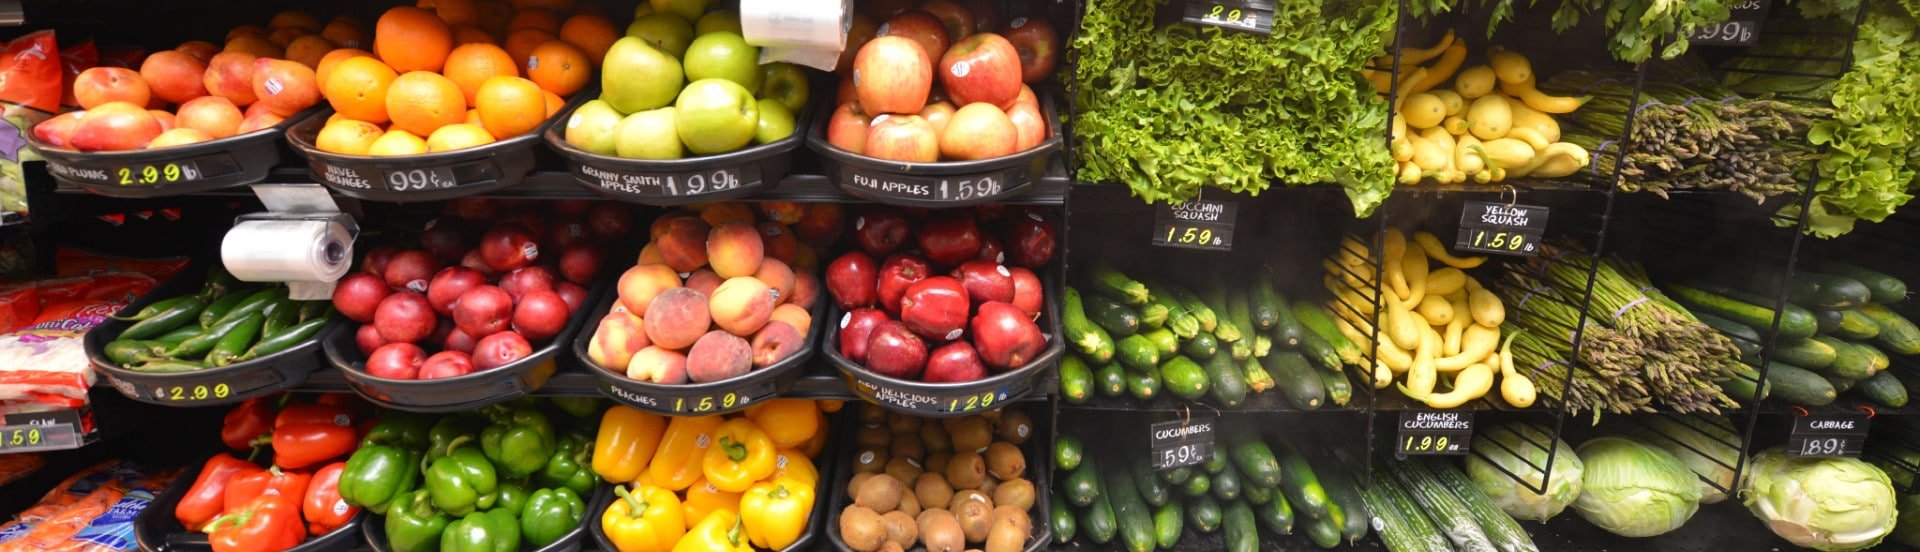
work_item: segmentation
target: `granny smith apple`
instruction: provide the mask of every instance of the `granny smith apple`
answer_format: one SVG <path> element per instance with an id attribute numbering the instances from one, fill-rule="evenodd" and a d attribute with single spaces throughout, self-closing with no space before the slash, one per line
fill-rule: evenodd
<path id="1" fill-rule="evenodd" d="M 764 98 L 756 101 L 759 115 L 754 138 L 755 143 L 763 144 L 780 140 L 792 135 L 796 124 L 794 114 L 780 101 L 770 98 Z"/>
<path id="2" fill-rule="evenodd" d="M 684 81 L 681 65 L 676 59 L 654 48 L 638 37 L 626 37 L 618 40 L 608 49 L 602 69 L 603 88 L 601 97 L 614 109 L 622 113 L 632 113 L 669 105 L 675 100 Z"/>
<path id="3" fill-rule="evenodd" d="M 693 29 L 688 21 L 670 13 L 655 13 L 638 17 L 627 27 L 626 36 L 638 37 L 646 41 L 649 45 L 678 59 L 683 57 L 694 37 Z"/>
<path id="4" fill-rule="evenodd" d="M 791 112 L 800 112 L 809 99 L 810 91 L 807 74 L 797 66 L 789 63 L 779 62 L 762 66 L 763 83 L 759 90 L 758 97 L 776 99 Z"/>
<path id="5" fill-rule="evenodd" d="M 631 114 L 619 122 L 616 144 L 617 155 L 624 158 L 639 159 L 677 159 L 684 156 L 684 150 L 676 129 L 676 109 L 670 106 Z"/>
<path id="6" fill-rule="evenodd" d="M 737 13 L 727 10 L 717 10 L 700 17 L 693 27 L 696 35 L 703 35 L 718 31 L 728 31 L 737 34 L 743 34 L 741 22 Z"/>
<path id="7" fill-rule="evenodd" d="M 733 81 L 715 77 L 693 81 L 680 94 L 676 102 L 675 124 L 680 139 L 692 153 L 705 155 L 733 151 L 749 143 L 754 137 L 758 126 L 759 110 L 756 101 L 748 89 Z"/>
<path id="8" fill-rule="evenodd" d="M 582 104 L 567 121 L 564 136 L 567 143 L 588 151 L 605 155 L 615 155 L 615 144 L 616 129 L 622 121 L 622 115 L 604 100 L 595 99 Z"/>
<path id="9" fill-rule="evenodd" d="M 637 19 L 652 14 L 656 12 L 650 3 L 646 2 L 640 2 L 635 7 L 633 11 L 632 18 Z"/>
<path id="10" fill-rule="evenodd" d="M 716 78 L 726 79 L 739 84 L 750 91 L 759 89 L 762 77 L 759 65 L 759 49 L 748 44 L 740 34 L 727 31 L 717 31 L 696 37 L 683 57 L 689 80 Z"/>
<path id="11" fill-rule="evenodd" d="M 710 0 L 648 0 L 655 12 L 663 12 L 675 14 L 690 22 L 699 19 L 708 9 L 710 5 Z"/>

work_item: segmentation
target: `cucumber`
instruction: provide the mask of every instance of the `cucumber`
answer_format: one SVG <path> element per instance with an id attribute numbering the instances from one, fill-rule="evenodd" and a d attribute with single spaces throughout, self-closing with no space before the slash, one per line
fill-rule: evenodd
<path id="1" fill-rule="evenodd" d="M 1076 354 L 1068 354 L 1062 359 L 1059 369 L 1059 387 L 1063 400 L 1070 404 L 1084 404 L 1094 392 L 1093 374 L 1091 368 Z"/>
<path id="2" fill-rule="evenodd" d="M 1232 462 L 1246 478 L 1245 482 L 1251 486 L 1270 488 L 1279 485 L 1281 478 L 1281 468 L 1274 454 L 1265 442 L 1261 441 L 1257 432 L 1249 428 L 1230 432 L 1226 441 L 1226 450 Z"/>
<path id="3" fill-rule="evenodd" d="M 1076 521 L 1065 500 L 1058 493 L 1054 493 L 1049 502 L 1049 516 L 1055 544 L 1064 544 L 1074 539 L 1077 527 Z"/>
<path id="4" fill-rule="evenodd" d="M 1062 433 L 1057 436 L 1053 449 L 1053 456 L 1056 470 L 1074 470 L 1084 461 L 1084 451 L 1080 442 L 1072 433 Z"/>
<path id="5" fill-rule="evenodd" d="M 1164 357 L 1178 353 L 1181 345 L 1179 340 L 1169 328 L 1158 328 L 1141 334 L 1147 338 Z"/>
<path id="6" fill-rule="evenodd" d="M 1353 543 L 1365 538 L 1369 531 L 1370 514 L 1359 494 L 1359 485 L 1348 470 L 1342 468 L 1340 464 L 1332 462 L 1319 462 L 1315 473 L 1322 478 L 1324 488 L 1331 502 L 1339 513 L 1337 526 L 1347 542 Z"/>
<path id="7" fill-rule="evenodd" d="M 1146 284 L 1129 278 L 1114 268 L 1104 264 L 1097 264 L 1090 271 L 1091 290 L 1096 294 L 1112 298 L 1125 304 L 1137 306 L 1147 304 L 1150 300 L 1151 295 Z"/>
<path id="8" fill-rule="evenodd" d="M 1371 484 L 1361 490 L 1363 500 L 1379 524 L 1382 541 L 1390 552 L 1422 552 L 1451 550 L 1452 546 L 1414 500 L 1379 467 L 1384 461 L 1375 461 L 1375 476 Z"/>
<path id="9" fill-rule="evenodd" d="M 1129 463 L 1131 476 L 1139 497 L 1150 506 L 1158 507 L 1169 502 L 1170 489 L 1156 477 L 1151 466 L 1151 462 L 1147 456 L 1138 456 L 1134 461 Z"/>
<path id="10" fill-rule="evenodd" d="M 1188 521 L 1192 523 L 1195 529 L 1202 533 L 1211 533 L 1220 527 L 1222 522 L 1223 514 L 1220 504 L 1209 496 L 1200 496 L 1187 503 L 1186 511 L 1188 515 Z"/>
<path id="11" fill-rule="evenodd" d="M 1876 374 L 1886 369 L 1890 366 L 1890 359 L 1886 353 L 1873 345 L 1868 343 L 1861 343 L 1857 342 L 1852 344 L 1858 349 L 1862 351 L 1869 356 L 1870 371 Z"/>
<path id="12" fill-rule="evenodd" d="M 1097 390 L 1103 395 L 1110 397 L 1118 397 L 1126 393 L 1127 383 L 1126 370 L 1120 367 L 1118 363 L 1109 363 L 1096 369 L 1094 375 Z"/>
<path id="13" fill-rule="evenodd" d="M 1820 375 L 1803 369 L 1782 363 L 1769 363 L 1766 376 L 1768 388 L 1771 396 L 1778 397 L 1795 404 L 1814 406 L 1830 404 L 1836 399 L 1837 393 L 1833 385 Z"/>
<path id="14" fill-rule="evenodd" d="M 1061 483 L 1062 493 L 1073 506 L 1085 508 L 1092 505 L 1101 494 L 1099 475 L 1095 469 L 1094 462 L 1091 458 L 1084 460 L 1078 468 L 1068 471 Z"/>
<path id="15" fill-rule="evenodd" d="M 1182 353 L 1192 358 L 1201 360 L 1210 359 L 1218 353 L 1218 341 L 1212 333 L 1202 332 L 1197 334 L 1192 338 L 1185 341 L 1181 348 Z"/>
<path id="16" fill-rule="evenodd" d="M 1124 465 L 1103 471 L 1104 494 L 1119 525 L 1119 534 L 1129 552 L 1152 552 L 1156 546 L 1156 539 L 1153 531 L 1152 510 L 1138 495 L 1133 476 L 1129 475 L 1128 470 Z"/>
<path id="17" fill-rule="evenodd" d="M 1185 517 L 1185 512 L 1180 500 L 1170 500 L 1158 507 L 1153 514 L 1153 523 L 1156 542 L 1158 547 L 1162 549 L 1171 549 L 1181 539 Z"/>
<path id="18" fill-rule="evenodd" d="M 1114 299 L 1097 295 L 1083 297 L 1083 304 L 1087 318 L 1106 331 L 1114 338 L 1121 338 L 1134 335 L 1139 332 L 1141 325 L 1140 314 L 1132 308 Z"/>
<path id="19" fill-rule="evenodd" d="M 1205 303 L 1198 294 L 1183 286 L 1171 283 L 1163 283 L 1155 287 L 1159 289 L 1164 289 L 1171 299 L 1180 305 L 1181 311 L 1192 317 L 1198 325 L 1198 330 L 1210 332 L 1215 331 L 1219 319 L 1216 312 Z M 1180 331 L 1176 327 L 1176 335 L 1180 335 Z M 1183 335 L 1184 338 L 1192 335 Z"/>
<path id="20" fill-rule="evenodd" d="M 1322 381 L 1315 368 L 1309 365 L 1307 359 L 1294 350 L 1277 351 L 1260 361 L 1275 381 L 1278 388 L 1290 405 L 1299 410 L 1315 410 L 1323 403 L 1326 393 Z"/>
<path id="21" fill-rule="evenodd" d="M 1810 309 L 1815 316 L 1818 333 L 1825 334 L 1832 334 L 1838 330 L 1843 320 L 1843 313 L 1844 309 Z"/>
<path id="22" fill-rule="evenodd" d="M 1278 493 L 1277 487 L 1272 488 L 1253 485 L 1245 485 L 1242 489 L 1242 499 L 1251 505 L 1264 505 L 1271 501 Z"/>
<path id="23" fill-rule="evenodd" d="M 1843 275 L 1805 271 L 1798 271 L 1793 275 L 1789 290 L 1789 297 L 1792 302 L 1809 307 L 1839 309 L 1856 307 L 1866 303 L 1872 299 L 1872 290 L 1861 281 Z"/>
<path id="24" fill-rule="evenodd" d="M 1127 370 L 1124 375 L 1129 393 L 1134 398 L 1141 401 L 1151 401 L 1160 395 L 1162 383 L 1157 369 L 1150 369 L 1145 371 Z"/>
<path id="25" fill-rule="evenodd" d="M 1116 357 L 1120 364 L 1127 368 L 1138 371 L 1150 371 L 1157 367 L 1161 359 L 1160 351 L 1148 338 L 1138 335 L 1131 335 L 1119 341 L 1116 350 Z"/>
<path id="26" fill-rule="evenodd" d="M 1837 377 L 1848 379 L 1863 379 L 1873 374 L 1874 355 L 1861 345 L 1825 336 L 1819 336 L 1815 339 L 1836 351 L 1835 359 L 1824 367 L 1800 366 L 1807 369 Z"/>
<path id="27" fill-rule="evenodd" d="M 1104 544 L 1111 542 L 1119 529 L 1115 513 L 1105 496 L 1099 496 L 1082 512 L 1079 527 L 1093 543 Z"/>
<path id="28" fill-rule="evenodd" d="M 1211 475 L 1218 474 L 1225 470 L 1229 467 L 1229 462 L 1224 456 L 1216 454 L 1206 462 L 1201 464 L 1203 471 Z"/>
<path id="29" fill-rule="evenodd" d="M 1344 374 L 1325 370 L 1315 370 L 1322 382 L 1323 387 L 1326 391 L 1329 400 L 1336 406 L 1345 406 L 1351 401 L 1352 389 L 1351 384 Z"/>
<path id="30" fill-rule="evenodd" d="M 1249 291 L 1250 316 L 1255 330 L 1262 333 L 1270 333 L 1277 327 L 1282 312 L 1289 308 L 1283 297 L 1279 294 L 1275 272 L 1270 265 L 1261 267 Z"/>
<path id="31" fill-rule="evenodd" d="M 1211 492 L 1212 496 L 1224 502 L 1235 501 L 1239 498 L 1243 482 L 1241 476 L 1236 470 L 1229 469 L 1213 475 Z"/>
<path id="32" fill-rule="evenodd" d="M 1854 390 L 1869 400 L 1884 407 L 1897 408 L 1904 406 L 1908 401 L 1908 392 L 1902 383 L 1895 377 L 1891 371 L 1881 371 L 1870 377 L 1855 383 Z"/>
<path id="33" fill-rule="evenodd" d="M 1342 534 L 1330 519 L 1323 518 L 1307 520 L 1305 527 L 1307 535 L 1312 542 L 1323 549 L 1329 549 L 1337 547 L 1341 541 Z"/>
<path id="34" fill-rule="evenodd" d="M 1495 550 L 1489 538 L 1461 500 L 1441 484 L 1416 461 L 1385 462 L 1389 475 L 1408 492 L 1437 526 L 1447 528 L 1445 535 L 1459 550 Z"/>
<path id="35" fill-rule="evenodd" d="M 1761 380 L 1757 371 L 1752 367 L 1739 363 L 1732 363 L 1733 376 L 1718 383 L 1722 391 L 1742 404 L 1750 406 L 1766 398 L 1772 389 Z"/>
<path id="36" fill-rule="evenodd" d="M 1290 505 L 1283 495 L 1276 493 L 1272 500 L 1255 509 L 1256 516 L 1261 525 L 1271 532 L 1282 535 L 1291 534 L 1294 522 L 1294 516 Z"/>
<path id="37" fill-rule="evenodd" d="M 1450 491 L 1465 507 L 1467 512 L 1484 532 L 1497 550 L 1515 552 L 1537 552 L 1538 548 L 1527 533 L 1516 520 L 1502 511 L 1462 472 L 1451 464 L 1435 460 L 1422 461 L 1416 468 L 1423 469 L 1432 480 Z"/>
<path id="38" fill-rule="evenodd" d="M 1876 343 L 1883 345 L 1887 351 L 1903 355 L 1920 355 L 1920 329 L 1904 317 L 1878 304 L 1861 305 L 1859 310 L 1876 324 L 1880 330 L 1879 334 L 1874 338 Z"/>
<path id="39" fill-rule="evenodd" d="M 1160 471 L 1158 474 L 1161 480 L 1171 485 L 1180 485 L 1186 482 L 1194 474 L 1190 467 L 1183 466 L 1183 467 Z"/>
<path id="40" fill-rule="evenodd" d="M 1826 374 L 1821 375 L 1834 389 L 1837 393 L 1845 393 L 1851 390 L 1857 381 Z"/>
<path id="41" fill-rule="evenodd" d="M 1855 340 L 1864 340 L 1876 338 L 1881 333 L 1881 328 L 1874 320 L 1858 309 L 1847 309 L 1835 311 L 1828 311 L 1838 313 L 1839 321 L 1835 328 L 1826 332 L 1838 337 Z"/>
<path id="42" fill-rule="evenodd" d="M 1225 408 L 1236 408 L 1245 402 L 1247 391 L 1247 386 L 1240 368 L 1231 357 L 1221 355 L 1216 355 L 1205 363 L 1204 367 L 1211 381 L 1210 395 Z"/>
<path id="43" fill-rule="evenodd" d="M 1299 514 L 1312 519 L 1327 518 L 1329 498 L 1310 465 L 1294 446 L 1285 440 L 1273 442 L 1273 447 L 1283 475 L 1281 489 L 1291 505 Z"/>
<path id="44" fill-rule="evenodd" d="M 1107 364 L 1113 360 L 1115 349 L 1115 342 L 1107 332 L 1087 319 L 1080 294 L 1070 286 L 1065 289 L 1062 310 L 1062 327 L 1068 341 L 1093 364 Z"/>
<path id="45" fill-rule="evenodd" d="M 1829 366 L 1837 360 L 1838 350 L 1829 344 L 1809 337 L 1799 339 L 1784 339 L 1775 344 L 1768 358 L 1811 369 L 1818 370 Z"/>
<path id="46" fill-rule="evenodd" d="M 1870 290 L 1871 302 L 1883 305 L 1899 303 L 1906 298 L 1907 288 L 1903 281 L 1880 272 L 1855 265 L 1836 261 L 1822 261 L 1815 264 L 1815 269 L 1825 273 L 1847 277 L 1858 281 Z"/>
<path id="47" fill-rule="evenodd" d="M 1762 342 L 1760 336 L 1752 327 L 1696 309 L 1692 309 L 1692 314 L 1703 323 L 1728 337 L 1740 351 L 1740 359 L 1748 361 L 1757 361 L 1763 352 Z"/>
<path id="48" fill-rule="evenodd" d="M 1211 476 L 1203 472 L 1196 472 L 1191 475 L 1180 487 L 1182 493 L 1187 496 L 1192 497 L 1207 496 L 1211 491 Z"/>
<path id="49" fill-rule="evenodd" d="M 1182 399 L 1192 401 L 1205 396 L 1211 385 L 1208 375 L 1200 365 L 1184 356 L 1174 356 L 1160 367 L 1163 386 L 1168 392 Z"/>
<path id="50" fill-rule="evenodd" d="M 1298 351 L 1311 361 L 1324 368 L 1335 371 L 1342 369 L 1342 360 L 1339 353 L 1330 342 L 1302 322 L 1303 331 L 1299 340 Z M 1308 313 L 1319 313 L 1318 307 L 1302 301 L 1295 301 L 1293 312 L 1297 319 L 1303 320 Z"/>
<path id="51" fill-rule="evenodd" d="M 1223 515 L 1223 525 L 1227 552 L 1258 552 L 1260 545 L 1257 524 L 1251 508 L 1245 502 L 1233 501 L 1226 505 Z"/>
<path id="52" fill-rule="evenodd" d="M 1662 288 L 1670 297 L 1692 308 L 1697 308 L 1756 329 L 1774 327 L 1775 309 L 1765 306 L 1775 302 L 1759 296 L 1735 290 L 1727 287 L 1701 284 L 1681 284 L 1673 283 Z M 1817 332 L 1817 323 L 1810 310 L 1787 303 L 1780 311 L 1778 336 L 1790 338 L 1810 337 Z"/>

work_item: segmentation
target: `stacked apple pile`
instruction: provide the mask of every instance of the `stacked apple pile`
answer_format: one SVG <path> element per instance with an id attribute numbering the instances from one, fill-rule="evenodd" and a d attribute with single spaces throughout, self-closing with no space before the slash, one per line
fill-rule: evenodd
<path id="1" fill-rule="evenodd" d="M 839 148 L 879 159 L 907 162 L 991 159 L 1031 149 L 1046 139 L 1049 130 L 1029 83 L 1042 81 L 1052 72 L 1058 53 L 1057 33 L 1040 18 L 1017 17 L 995 30 L 988 21 L 997 15 L 975 13 L 952 0 L 929 0 L 918 9 L 889 15 L 872 39 L 858 45 L 849 75 L 842 81 L 837 108 L 827 125 L 828 142 Z M 849 48 L 863 41 L 861 23 L 856 20 Z"/>
<path id="2" fill-rule="evenodd" d="M 585 286 L 599 271 L 606 253 L 598 243 L 610 243 L 629 235 L 634 222 L 625 205 L 553 202 L 550 210 L 524 209 L 508 214 L 507 206 L 493 201 L 469 199 L 450 203 L 450 213 L 428 222 L 417 249 L 375 247 L 364 256 L 358 270 L 339 281 L 332 298 L 335 308 L 351 320 L 364 324 L 356 330 L 356 346 L 368 356 L 364 367 L 371 376 L 403 380 L 448 378 L 496 368 L 530 356 L 534 344 L 555 338 L 589 295 Z"/>
<path id="3" fill-rule="evenodd" d="M 802 349 L 812 322 L 810 310 L 820 294 L 820 283 L 813 273 L 818 259 L 800 238 L 836 233 L 840 218 L 838 207 L 779 203 L 717 203 L 671 213 L 655 220 L 636 265 L 622 274 L 617 283 L 618 299 L 602 320 L 588 347 L 589 360 L 600 368 L 646 383 L 669 385 L 716 382 L 739 377 L 786 359 Z"/>
<path id="4" fill-rule="evenodd" d="M 826 286 L 838 306 L 849 313 L 840 321 L 838 350 L 843 356 L 887 377 L 930 382 L 966 382 L 1025 365 L 1041 353 L 1049 339 L 1035 323 L 1046 301 L 1041 282 L 1033 271 L 1051 261 L 1056 246 L 1055 229 L 1037 212 L 1010 212 L 996 206 L 987 208 L 940 210 L 920 219 L 890 208 L 871 209 L 854 220 L 854 234 L 859 248 L 836 257 L 826 268 Z"/>

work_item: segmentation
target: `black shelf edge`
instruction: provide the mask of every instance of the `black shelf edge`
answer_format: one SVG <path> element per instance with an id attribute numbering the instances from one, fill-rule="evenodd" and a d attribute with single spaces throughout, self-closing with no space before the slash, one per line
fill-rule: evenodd
<path id="1" fill-rule="evenodd" d="M 781 397 L 832 400 L 858 400 L 839 373 L 823 359 L 811 360 L 805 371 Z M 600 390 L 604 385 L 584 368 L 572 363 L 562 363 L 560 369 L 539 389 L 529 394 L 535 396 L 557 396 L 598 397 L 603 396 Z M 304 383 L 289 390 L 304 393 L 350 393 L 354 391 L 337 368 L 323 367 L 314 371 Z M 1049 375 L 1045 380 L 1038 384 L 1040 392 L 1031 394 L 1022 401 L 1044 401 L 1050 397 L 1057 386 L 1057 379 Z"/>

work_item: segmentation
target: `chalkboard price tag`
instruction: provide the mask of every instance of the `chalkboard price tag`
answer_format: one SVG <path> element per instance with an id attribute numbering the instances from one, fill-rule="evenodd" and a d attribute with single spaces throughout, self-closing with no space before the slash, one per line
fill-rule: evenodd
<path id="1" fill-rule="evenodd" d="M 231 155 L 215 154 L 184 159 L 115 165 L 105 164 L 89 164 L 83 166 L 50 159 L 48 163 L 48 170 L 52 175 L 68 180 L 90 185 L 124 187 L 160 187 L 221 177 L 239 173 L 241 168 Z"/>
<path id="2" fill-rule="evenodd" d="M 10 414 L 0 426 L 0 453 L 16 453 L 49 450 L 60 450 L 78 448 L 83 442 L 84 432 L 83 427 L 85 414 L 77 410 L 61 410 L 49 412 Z"/>
<path id="3" fill-rule="evenodd" d="M 840 173 L 841 184 L 882 202 L 892 199 L 919 206 L 934 204 L 947 204 L 962 205 L 986 202 L 1005 196 L 1011 191 L 1023 188 L 1031 182 L 1029 165 L 1021 165 L 1003 170 L 983 173 L 959 175 L 927 176 L 874 171 L 850 165 L 842 165 Z"/>
<path id="4" fill-rule="evenodd" d="M 758 163 L 748 163 L 743 165 L 674 172 L 642 172 L 576 163 L 573 168 L 576 180 L 609 193 L 643 200 L 650 198 L 689 198 L 738 190 L 745 187 L 759 186 L 763 179 Z"/>
<path id="5" fill-rule="evenodd" d="M 1171 469 L 1205 463 L 1213 459 L 1215 449 L 1215 418 L 1209 415 L 1151 424 L 1150 449 L 1152 467 L 1157 470 Z"/>
<path id="6" fill-rule="evenodd" d="M 1396 456 L 1402 458 L 1412 455 L 1467 455 L 1473 434 L 1474 414 L 1469 412 L 1414 410 L 1401 412 L 1395 446 Z"/>
<path id="7" fill-rule="evenodd" d="M 872 381 L 849 375 L 848 379 L 857 394 L 885 407 L 896 410 L 944 416 L 953 416 L 997 409 L 1023 391 L 1010 384 L 989 389 L 967 390 L 956 390 L 948 392 L 935 392 L 895 387 L 882 382 Z"/>
<path id="8" fill-rule="evenodd" d="M 1270 35 L 1272 31 L 1274 9 L 1270 4 L 1255 2 L 1238 2 L 1214 0 L 1188 0 L 1185 4 L 1180 17 L 1183 22 L 1263 35 Z"/>
<path id="9" fill-rule="evenodd" d="M 1226 202 L 1197 199 L 1186 203 L 1176 204 L 1163 204 L 1156 206 L 1154 224 L 1153 245 L 1180 248 L 1223 251 L 1231 251 L 1235 224 L 1237 217 L 1237 204 Z"/>
<path id="10" fill-rule="evenodd" d="M 1857 458 L 1861 456 L 1870 428 L 1870 416 L 1864 413 L 1840 413 L 1836 414 L 1814 414 L 1794 417 L 1787 444 L 1787 452 L 1791 455 L 1805 457 L 1842 457 Z"/>
<path id="11" fill-rule="evenodd" d="M 315 174 L 325 183 L 338 187 L 357 190 L 405 193 L 436 192 L 463 186 L 497 181 L 500 177 L 493 163 L 481 161 L 455 165 L 394 169 L 360 168 L 314 163 Z"/>
<path id="12" fill-rule="evenodd" d="M 1549 214 L 1547 207 L 1467 200 L 1464 204 L 1454 250 L 1517 256 L 1538 256 Z"/>
<path id="13" fill-rule="evenodd" d="M 249 369 L 232 372 L 200 381 L 182 381 L 175 383 L 149 386 L 148 395 L 156 401 L 186 405 L 197 403 L 218 404 L 235 402 L 235 398 L 252 396 L 259 391 L 283 383 L 283 377 L 278 371 L 266 366 L 257 366 Z"/>
<path id="14" fill-rule="evenodd" d="M 674 396 L 642 394 L 616 384 L 608 383 L 604 389 L 607 395 L 636 408 L 671 415 L 696 415 L 719 414 L 734 412 L 773 397 L 776 393 L 775 380 L 768 379 L 736 388 Z"/>
<path id="15" fill-rule="evenodd" d="M 1750 46 L 1756 43 L 1760 32 L 1760 24 L 1767 16 L 1770 6 L 1769 0 L 1738 0 L 1729 7 L 1731 15 L 1727 21 L 1698 27 L 1687 37 L 1690 43 L 1698 45 L 1729 46 Z"/>

